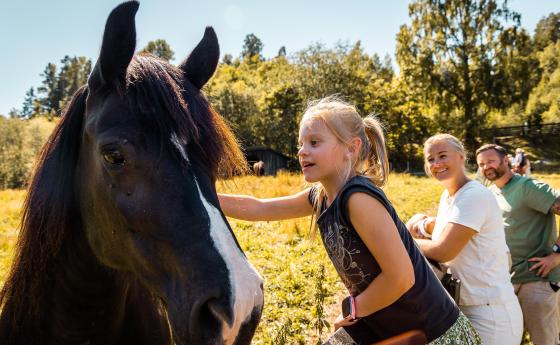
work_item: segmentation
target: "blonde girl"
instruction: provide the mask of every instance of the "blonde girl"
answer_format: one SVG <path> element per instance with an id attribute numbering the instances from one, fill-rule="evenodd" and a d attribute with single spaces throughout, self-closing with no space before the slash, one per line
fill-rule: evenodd
<path id="1" fill-rule="evenodd" d="M 468 321 L 461 313 L 428 266 L 409 233 L 381 188 L 388 179 L 388 162 L 382 129 L 378 121 L 372 116 L 362 119 L 353 106 L 334 97 L 329 97 L 312 103 L 305 112 L 300 124 L 298 157 L 305 180 L 313 186 L 294 195 L 270 199 L 259 199 L 248 196 L 232 195 L 219 195 L 222 208 L 227 216 L 247 220 L 276 220 L 313 215 L 327 253 L 350 295 L 342 301 L 342 313 L 335 322 L 335 329 L 342 328 L 359 344 L 370 344 L 413 329 L 423 331 L 428 341 L 437 344 L 450 343 L 479 344 L 479 337 Z"/>
<path id="2" fill-rule="evenodd" d="M 461 280 L 459 304 L 461 310 L 469 319 L 480 335 L 485 345 L 520 345 L 523 329 L 523 320 L 521 310 L 510 280 L 508 258 L 509 249 L 506 244 L 503 222 L 500 209 L 492 192 L 477 181 L 469 179 L 465 172 L 465 151 L 460 141 L 450 134 L 439 134 L 429 138 L 424 144 L 425 166 L 426 172 L 441 183 L 446 188 L 441 195 L 437 217 L 428 217 L 416 214 L 408 225 L 424 255 L 438 262 L 446 263 L 455 277 Z"/>

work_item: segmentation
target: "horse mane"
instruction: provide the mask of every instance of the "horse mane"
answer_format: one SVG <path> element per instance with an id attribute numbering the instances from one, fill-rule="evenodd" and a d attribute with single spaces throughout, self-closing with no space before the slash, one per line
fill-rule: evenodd
<path id="1" fill-rule="evenodd" d="M 141 54 L 134 57 L 127 70 L 127 91 L 130 108 L 135 110 L 144 126 L 149 130 L 156 128 L 165 146 L 170 144 L 169 138 L 176 136 L 180 145 L 189 146 L 189 151 L 198 157 L 198 163 L 203 164 L 205 169 L 215 181 L 219 177 L 230 177 L 245 172 L 246 168 L 245 158 L 235 137 L 223 118 L 215 111 L 201 91 L 188 82 L 183 81 L 183 72 L 178 68 L 150 54 Z M 156 116 L 163 111 L 171 116 Z"/>
<path id="2" fill-rule="evenodd" d="M 19 329 L 22 334 L 32 328 L 39 329 L 40 314 L 47 312 L 46 297 L 51 285 L 57 257 L 62 247 L 64 239 L 70 230 L 79 220 L 79 207 L 74 190 L 74 181 L 80 149 L 81 131 L 87 93 L 87 89 L 84 85 L 76 92 L 42 150 L 35 167 L 22 212 L 21 230 L 16 244 L 13 262 L 6 281 L 0 293 L 0 307 L 4 307 L 4 311 L 9 310 L 9 321 L 4 314 L 0 319 L 11 324 L 11 329 Z"/>

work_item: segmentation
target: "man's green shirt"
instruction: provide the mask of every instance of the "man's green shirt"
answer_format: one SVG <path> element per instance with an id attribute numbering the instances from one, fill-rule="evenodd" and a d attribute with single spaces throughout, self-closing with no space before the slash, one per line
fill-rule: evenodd
<path id="1" fill-rule="evenodd" d="M 516 284 L 534 281 L 560 281 L 560 265 L 553 269 L 546 278 L 542 278 L 536 275 L 536 271 L 528 271 L 534 262 L 527 262 L 529 258 L 546 256 L 552 254 L 552 246 L 556 241 L 557 235 L 555 215 L 549 210 L 560 194 L 547 184 L 517 174 L 501 189 L 494 185 L 489 187 L 494 194 L 502 211 L 507 244 L 511 252 L 513 265 L 512 270 L 512 283 Z"/>

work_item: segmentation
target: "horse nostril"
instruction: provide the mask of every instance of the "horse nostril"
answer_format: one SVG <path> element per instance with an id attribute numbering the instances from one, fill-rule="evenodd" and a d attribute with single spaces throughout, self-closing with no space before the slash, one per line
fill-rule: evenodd
<path id="1" fill-rule="evenodd" d="M 215 290 L 214 293 L 210 293 L 204 298 L 200 299 L 198 303 L 196 303 L 197 307 L 193 308 L 190 326 L 191 332 L 198 333 L 203 329 L 214 333 L 216 329 L 221 329 L 225 322 L 229 328 L 234 324 L 234 314 L 233 307 L 230 305 L 229 300 L 226 296 L 222 295 Z"/>
<path id="2" fill-rule="evenodd" d="M 222 298 L 218 299 L 213 298 L 206 302 L 201 311 L 203 313 L 206 311 L 210 313 L 213 317 L 221 322 L 226 322 L 229 327 L 231 327 L 234 320 L 233 311 L 226 298 Z"/>

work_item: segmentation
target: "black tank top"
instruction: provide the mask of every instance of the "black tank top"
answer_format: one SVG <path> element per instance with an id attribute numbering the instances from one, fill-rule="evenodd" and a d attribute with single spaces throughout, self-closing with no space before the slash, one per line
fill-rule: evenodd
<path id="1" fill-rule="evenodd" d="M 368 179 L 362 176 L 355 176 L 346 183 L 330 206 L 323 210 L 317 221 L 322 240 L 326 250 L 338 273 L 351 295 L 355 296 L 363 292 L 380 273 L 381 268 L 350 222 L 348 215 L 347 203 L 351 193 L 362 192 L 375 198 L 384 205 L 394 222 L 414 268 L 415 282 L 411 289 L 392 304 L 362 319 L 367 324 L 379 341 L 412 329 L 422 330 L 426 335 L 428 342 L 436 339 L 448 330 L 459 317 L 459 308 L 445 290 L 433 272 L 403 223 L 381 189 L 376 186 Z M 318 189 L 312 187 L 309 196 L 310 203 Z"/>

